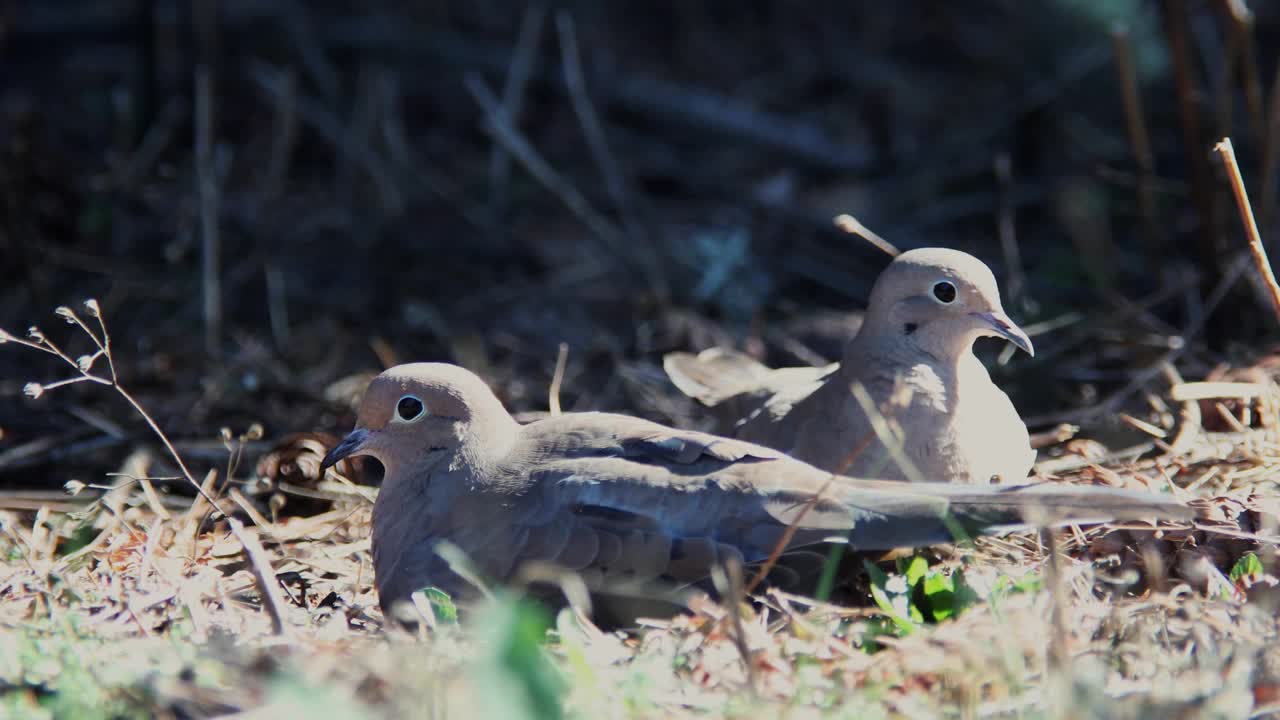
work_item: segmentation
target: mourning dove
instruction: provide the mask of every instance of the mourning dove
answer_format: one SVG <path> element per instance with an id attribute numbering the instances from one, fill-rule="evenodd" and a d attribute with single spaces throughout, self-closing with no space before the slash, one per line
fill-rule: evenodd
<path id="1" fill-rule="evenodd" d="M 1009 531 L 1030 520 L 1040 523 L 1186 515 L 1182 506 L 1153 494 L 1089 487 L 1028 486 L 971 488 L 944 484 L 907 484 L 839 478 L 765 447 L 702 433 L 674 429 L 633 417 L 602 413 L 569 413 L 519 426 L 483 381 L 465 369 L 449 364 L 421 363 L 393 367 L 372 380 L 360 405 L 355 429 L 323 459 L 323 468 L 352 455 L 369 455 L 384 465 L 385 475 L 372 515 L 372 548 L 379 602 L 385 610 L 429 585 L 455 596 L 468 596 L 472 588 L 436 550 L 443 540 L 461 550 L 481 577 L 502 582 L 516 581 L 522 568 L 534 562 L 577 572 L 593 592 L 645 585 L 688 586 L 706 579 L 716 565 L 731 557 L 747 565 L 763 561 L 780 541 L 787 544 L 780 575 L 802 590 L 803 571 L 815 576 L 825 554 L 804 550 L 835 540 L 864 552 L 954 541 L 953 530 L 973 534 Z M 791 558 L 803 559 L 791 576 L 785 573 Z M 798 526 L 793 536 L 784 536 L 790 522 Z"/>
<path id="2" fill-rule="evenodd" d="M 1002 337 L 1032 355 L 1032 341 L 1003 311 L 995 276 L 981 260 L 955 249 L 929 248 L 908 251 L 896 257 L 875 282 L 862 325 L 839 363 L 820 368 L 769 369 L 747 355 L 717 348 L 698 354 L 670 353 L 663 364 L 673 383 L 685 393 L 720 411 L 720 432 L 783 451 L 823 469 L 861 477 L 982 484 L 1025 480 L 1035 459 L 1026 428 L 1007 395 L 997 387 L 971 349 L 977 337 Z M 900 431 L 898 458 L 882 440 L 853 390 L 856 384 L 865 389 L 870 405 Z"/>

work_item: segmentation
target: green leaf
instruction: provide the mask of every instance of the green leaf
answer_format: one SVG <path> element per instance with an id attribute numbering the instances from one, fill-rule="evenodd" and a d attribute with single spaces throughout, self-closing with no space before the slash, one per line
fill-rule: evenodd
<path id="1" fill-rule="evenodd" d="M 993 595 L 1006 595 L 1030 592 L 1037 592 L 1043 588 L 1044 584 L 1043 580 L 1037 573 L 1028 573 L 1015 581 L 1010 576 L 1002 575 L 996 581 L 992 590 Z"/>
<path id="2" fill-rule="evenodd" d="M 828 555 L 824 563 L 822 572 L 815 590 L 815 598 L 821 601 L 829 600 L 847 546 L 842 543 L 833 543 L 828 551 Z"/>
<path id="3" fill-rule="evenodd" d="M 1254 553 L 1250 552 L 1239 558 L 1230 570 L 1229 577 L 1233 583 L 1239 584 L 1242 578 L 1249 580 L 1255 580 L 1261 577 L 1264 573 L 1263 567 L 1259 559 Z"/>
<path id="4" fill-rule="evenodd" d="M 478 625 L 486 630 L 485 654 L 476 661 L 472 677 L 485 717 L 519 720 L 560 720 L 563 716 L 562 697 L 565 689 L 563 680 L 543 649 L 543 644 L 550 621 L 542 607 L 511 597 L 498 597 L 486 610 Z"/>
<path id="5" fill-rule="evenodd" d="M 906 578 L 900 575 L 889 576 L 869 561 L 863 561 L 872 582 L 871 589 L 872 598 L 880 609 L 896 624 L 903 635 L 908 634 L 916 630 L 923 621 L 923 614 L 910 601 L 911 588 L 906 582 Z"/>
<path id="6" fill-rule="evenodd" d="M 939 595 L 944 592 L 950 594 L 955 590 L 952 576 L 939 572 L 931 572 L 925 579 L 923 590 L 925 597 L 932 598 Z"/>
<path id="7" fill-rule="evenodd" d="M 915 555 L 910 560 L 907 565 L 904 575 L 906 576 L 908 584 L 911 588 L 915 588 L 928 572 L 929 568 L 926 560 L 923 556 Z"/>
<path id="8" fill-rule="evenodd" d="M 962 570 L 957 570 L 949 575 L 937 572 L 928 574 L 923 585 L 923 591 L 935 621 L 941 621 L 958 614 L 978 601 L 979 597 L 976 591 L 967 583 Z"/>
<path id="9" fill-rule="evenodd" d="M 70 537 L 63 541 L 58 548 L 58 552 L 60 556 L 64 556 L 69 555 L 81 549 L 90 543 L 97 537 L 99 530 L 95 528 L 90 524 L 86 523 L 77 527 Z"/>
<path id="10" fill-rule="evenodd" d="M 425 597 L 429 604 L 437 622 L 445 624 L 456 624 L 458 620 L 457 608 L 448 594 L 435 587 L 429 587 L 420 591 Z"/>
<path id="11" fill-rule="evenodd" d="M 932 615 L 936 622 L 950 617 L 959 610 L 955 606 L 955 597 L 953 584 L 949 576 L 935 572 L 926 577 L 923 586 L 923 592 Z"/>

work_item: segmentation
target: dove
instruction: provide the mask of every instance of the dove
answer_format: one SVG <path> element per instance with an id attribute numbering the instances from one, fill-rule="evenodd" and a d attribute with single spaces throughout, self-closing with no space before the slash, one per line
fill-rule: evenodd
<path id="1" fill-rule="evenodd" d="M 422 588 L 434 587 L 462 600 L 476 594 L 467 576 L 516 585 L 529 567 L 552 567 L 578 574 L 594 597 L 621 587 L 703 587 L 716 566 L 732 561 L 755 567 L 779 544 L 786 545 L 775 577 L 800 592 L 816 577 L 829 543 L 845 543 L 859 553 L 956 541 L 957 536 L 1007 532 L 1029 525 L 1187 516 L 1184 506 L 1158 495 L 1105 488 L 1043 485 L 978 487 L 840 478 L 766 447 L 704 433 L 680 430 L 625 415 L 594 412 L 566 413 L 519 425 L 482 379 L 461 367 L 440 363 L 414 363 L 389 368 L 371 381 L 359 406 L 356 427 L 321 461 L 324 469 L 349 456 L 371 456 L 384 467 L 383 481 L 372 512 L 372 550 L 379 603 L 386 612 Z M 441 547 L 446 543 L 462 552 L 472 570 L 461 573 Z"/>
<path id="2" fill-rule="evenodd" d="M 920 479 L 972 485 L 1026 480 L 1035 458 L 1026 427 L 1008 396 L 998 388 L 972 350 L 976 338 L 987 336 L 1003 338 L 1033 356 L 1032 340 L 1004 313 L 994 275 L 981 260 L 964 252 L 941 248 L 924 248 L 903 252 L 892 261 L 873 285 L 863 323 L 837 363 L 824 367 L 770 369 L 743 353 L 714 348 L 698 354 L 668 353 L 663 368 L 680 391 L 715 409 L 721 420 L 718 432 L 783 451 L 821 469 L 857 476 L 894 480 Z M 872 421 L 878 415 L 886 420 L 878 433 Z M 855 385 L 866 391 L 860 403 Z"/>

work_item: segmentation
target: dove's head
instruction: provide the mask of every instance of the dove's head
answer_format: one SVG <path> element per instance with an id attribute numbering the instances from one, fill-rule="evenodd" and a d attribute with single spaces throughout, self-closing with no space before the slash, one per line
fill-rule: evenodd
<path id="1" fill-rule="evenodd" d="M 372 380 L 360 404 L 356 428 L 322 460 L 322 471 L 345 457 L 364 455 L 374 457 L 384 466 L 387 479 L 400 472 L 427 471 L 444 459 L 461 457 L 463 462 L 479 460 L 480 452 L 491 452 L 502 446 L 504 437 L 513 437 L 515 422 L 490 389 L 478 376 L 458 366 L 442 363 L 412 363 L 389 368 Z"/>
<path id="2" fill-rule="evenodd" d="M 902 253 L 883 271 L 873 287 L 866 317 L 876 332 L 900 336 L 907 342 L 937 356 L 953 357 L 970 348 L 976 338 L 987 336 L 1004 338 L 1029 354 L 1035 355 L 1031 340 L 1004 312 L 995 278 L 990 269 L 978 258 L 960 251 L 942 248 L 921 248 Z"/>

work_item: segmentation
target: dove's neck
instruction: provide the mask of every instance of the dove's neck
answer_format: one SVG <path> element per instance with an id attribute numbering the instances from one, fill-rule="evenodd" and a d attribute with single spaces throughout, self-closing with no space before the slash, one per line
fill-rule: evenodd
<path id="1" fill-rule="evenodd" d="M 868 373 L 890 380 L 900 377 L 917 390 L 925 390 L 938 401 L 949 411 L 954 410 L 963 391 L 961 379 L 972 373 L 971 365 L 980 363 L 972 353 L 973 338 L 939 337 L 924 328 L 909 334 L 895 323 L 867 321 L 848 345 L 841 364 L 841 372 L 847 380 L 869 380 Z"/>
<path id="2" fill-rule="evenodd" d="M 465 430 L 460 449 L 461 458 L 474 472 L 474 477 L 483 480 L 492 480 L 507 463 L 509 457 L 521 434 L 521 427 L 494 397 L 493 406 L 475 414 L 472 421 Z"/>

